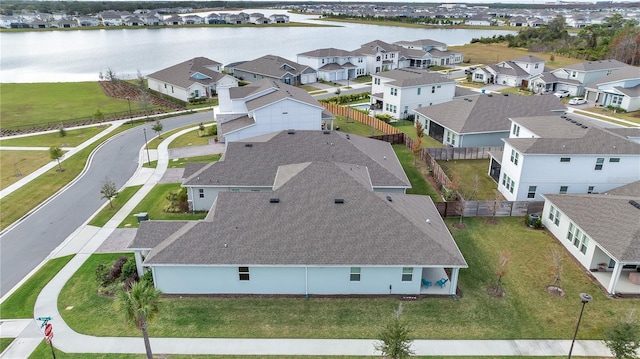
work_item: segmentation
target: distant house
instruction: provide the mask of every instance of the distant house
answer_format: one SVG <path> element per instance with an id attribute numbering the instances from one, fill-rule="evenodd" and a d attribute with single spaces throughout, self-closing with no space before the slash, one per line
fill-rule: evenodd
<path id="1" fill-rule="evenodd" d="M 400 46 L 389 44 L 379 40 L 375 40 L 360 46 L 360 48 L 355 50 L 354 53 L 358 55 L 365 56 L 366 70 L 366 74 L 369 75 L 376 74 L 383 71 L 387 71 L 397 69 L 400 58 Z"/>
<path id="2" fill-rule="evenodd" d="M 603 106 L 609 106 L 618 107 L 628 112 L 640 110 L 640 68 L 627 65 L 596 81 L 585 85 L 585 98 Z"/>
<path id="3" fill-rule="evenodd" d="M 254 60 L 239 63 L 231 70 L 236 78 L 249 82 L 255 82 L 264 79 L 274 79 L 290 85 L 299 85 L 317 82 L 316 71 L 309 66 L 290 61 L 281 57 L 273 55 L 266 55 Z"/>
<path id="4" fill-rule="evenodd" d="M 269 16 L 269 23 L 289 23 L 290 20 L 288 15 L 282 14 L 274 14 Z"/>
<path id="5" fill-rule="evenodd" d="M 408 66 L 413 67 L 445 66 L 449 65 L 458 64 L 463 62 L 463 56 L 461 53 L 453 51 L 447 49 L 447 45 L 444 43 L 429 39 L 420 39 L 422 40 L 410 41 L 401 41 L 393 43 L 407 50 L 400 52 L 401 57 L 405 57 L 409 61 Z"/>
<path id="6" fill-rule="evenodd" d="M 403 68 L 379 73 L 372 75 L 372 83 L 371 103 L 376 108 L 382 109 L 383 113 L 391 116 L 396 119 L 404 119 L 413 114 L 413 110 L 425 106 L 430 106 L 453 100 L 456 90 L 456 82 L 438 73 L 417 69 Z"/>
<path id="7" fill-rule="evenodd" d="M 181 16 L 177 15 L 173 15 L 169 17 L 164 19 L 165 26 L 166 25 L 172 25 L 176 26 L 177 25 L 183 25 L 184 23 L 183 19 Z"/>
<path id="8" fill-rule="evenodd" d="M 76 20 L 78 24 L 78 26 L 83 27 L 94 27 L 99 26 L 100 21 L 97 17 L 91 16 L 80 16 L 82 17 L 77 17 Z"/>
<path id="9" fill-rule="evenodd" d="M 64 28 L 74 28 L 78 27 L 78 23 L 72 19 L 66 18 L 64 18 L 53 22 L 51 27 Z"/>
<path id="10" fill-rule="evenodd" d="M 616 60 L 604 60 L 600 61 L 589 61 L 568 66 L 554 70 L 547 71 L 531 78 L 531 87 L 536 92 L 565 90 L 569 91 L 571 96 L 584 96 L 586 84 L 593 83 L 611 74 L 617 70 L 628 65 Z"/>
<path id="11" fill-rule="evenodd" d="M 567 113 L 564 117 L 556 116 L 513 118 L 509 137 L 504 139 L 505 144 L 503 153 L 492 153 L 490 174 L 498 183 L 498 189 L 506 199 L 512 201 L 541 200 L 542 194 L 581 194 L 605 192 L 619 186 L 640 180 L 640 145 L 625 136 L 623 131 L 615 133 L 583 121 Z M 619 129 L 631 131 L 636 129 Z"/>
<path id="12" fill-rule="evenodd" d="M 366 74 L 366 64 L 364 55 L 358 55 L 352 51 L 348 51 L 334 48 L 324 48 L 297 54 L 297 63 L 308 66 L 317 70 L 317 78 L 331 82 L 355 78 Z"/>
<path id="13" fill-rule="evenodd" d="M 608 294 L 627 294 L 636 295 L 640 294 L 640 230 L 640 180 L 626 185 L 612 189 L 602 194 L 544 194 L 545 203 L 542 215 L 543 225 L 581 266 L 590 272 L 593 277 L 603 286 Z"/>
<path id="14" fill-rule="evenodd" d="M 197 15 L 195 15 L 191 14 L 193 15 L 188 15 L 182 16 L 183 20 L 183 23 L 187 25 L 193 25 L 202 24 L 206 21 L 205 20 L 204 18 Z"/>
<path id="15" fill-rule="evenodd" d="M 35 19 L 30 21 L 29 20 L 28 24 L 30 28 L 49 28 L 50 26 L 51 25 L 47 22 L 40 19 Z"/>
<path id="16" fill-rule="evenodd" d="M 491 25 L 491 21 L 488 17 L 484 16 L 473 16 L 465 20 L 465 24 L 467 25 L 478 26 L 489 26 Z"/>
<path id="17" fill-rule="evenodd" d="M 205 23 L 208 24 L 225 24 L 225 22 L 224 17 L 218 14 L 214 13 L 211 13 L 205 17 Z"/>
<path id="18" fill-rule="evenodd" d="M 320 130 L 333 128 L 333 115 L 327 111 L 312 97 L 305 90 L 294 87 L 272 79 L 264 79 L 258 82 L 242 87 L 220 88 L 219 103 L 219 111 L 216 115 L 218 126 L 218 139 L 222 142 L 230 142 L 283 130 Z"/>
<path id="19" fill-rule="evenodd" d="M 487 84 L 498 84 L 513 87 L 523 87 L 528 88 L 531 80 L 536 76 L 542 74 L 545 68 L 545 61 L 532 55 L 528 55 L 514 60 L 500 62 L 496 64 L 477 69 L 472 72 L 472 82 L 481 82 Z"/>
<path id="20" fill-rule="evenodd" d="M 532 96 L 494 95 L 489 94 L 470 98 L 456 99 L 452 101 L 436 105 L 414 109 L 418 120 L 423 124 L 424 132 L 438 141 L 453 147 L 498 146 L 503 146 L 502 138 L 509 137 L 511 126 L 510 118 L 528 116 L 561 114 L 567 109 L 556 96 Z"/>
<path id="21" fill-rule="evenodd" d="M 218 193 L 206 219 L 201 221 L 144 221 L 128 247 L 135 255 L 140 274 L 144 267 L 152 269 L 155 287 L 169 294 L 257 294 L 280 295 L 385 295 L 456 294 L 459 270 L 468 266 L 429 196 L 374 192 L 372 183 L 390 180 L 375 177 L 376 171 L 356 161 L 372 156 L 366 163 L 378 168 L 392 163 L 399 168 L 399 163 L 388 143 L 372 146 L 376 140 L 335 132 L 279 132 L 268 137 L 282 137 L 277 143 L 285 148 L 275 150 L 276 143 L 260 138 L 239 143 L 225 155 L 226 170 L 238 173 L 232 178 L 264 177 L 266 189 L 258 191 L 224 191 Z M 263 158 L 273 150 L 288 157 L 270 164 L 267 174 L 262 172 L 266 163 L 256 161 L 253 157 Z M 312 150 L 315 158 L 324 155 L 319 161 L 297 162 L 303 158 L 295 155 L 299 150 L 309 154 L 308 141 L 318 145 Z M 381 153 L 371 153 L 371 149 L 384 146 L 389 157 L 385 159 L 377 158 Z M 222 172 L 211 172 L 211 179 L 230 178 Z M 366 154 L 355 146 L 348 146 L 351 141 L 368 147 Z M 242 175 L 244 160 L 256 164 Z M 448 280 L 442 287 L 435 283 L 441 279 Z M 338 157 L 352 162 L 339 162 Z"/>
<path id="22" fill-rule="evenodd" d="M 208 98 L 215 96 L 219 87 L 234 87 L 238 85 L 238 81 L 233 77 L 222 73 L 222 65 L 215 61 L 202 57 L 197 57 L 153 73 L 146 76 L 149 89 L 178 99 L 186 102 L 191 99 Z"/>
<path id="23" fill-rule="evenodd" d="M 119 14 L 112 12 L 105 12 L 100 14 L 100 18 L 103 26 L 122 26 L 123 24 L 123 19 Z"/>
<path id="24" fill-rule="evenodd" d="M 124 20 L 124 25 L 129 26 L 144 26 L 145 24 L 144 20 L 141 18 L 137 16 L 126 16 Z"/>
<path id="25" fill-rule="evenodd" d="M 5 28 L 10 28 L 14 27 L 13 24 L 21 24 L 23 21 L 19 18 L 15 16 L 1 15 L 0 16 L 0 27 Z"/>

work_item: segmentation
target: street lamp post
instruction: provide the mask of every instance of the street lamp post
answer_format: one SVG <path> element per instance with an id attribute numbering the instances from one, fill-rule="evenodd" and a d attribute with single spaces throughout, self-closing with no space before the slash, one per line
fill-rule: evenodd
<path id="1" fill-rule="evenodd" d="M 130 118 L 130 123 L 132 127 L 133 125 L 132 114 L 130 102 L 130 98 L 128 97 L 126 97 L 127 101 L 128 101 L 128 105 Z"/>
<path id="2" fill-rule="evenodd" d="M 568 359 L 571 359 L 572 352 L 577 335 L 580 324 L 584 309 L 586 304 L 592 300 L 593 298 L 592 296 L 586 293 L 580 293 L 580 297 L 582 302 L 582 306 L 579 317 L 576 327 L 572 342 L 570 347 L 568 355 Z"/>
<path id="3" fill-rule="evenodd" d="M 143 128 L 144 135 L 145 141 L 145 146 L 147 154 L 148 162 L 149 167 L 150 165 L 150 156 L 149 154 L 148 143 L 146 135 L 146 128 Z"/>

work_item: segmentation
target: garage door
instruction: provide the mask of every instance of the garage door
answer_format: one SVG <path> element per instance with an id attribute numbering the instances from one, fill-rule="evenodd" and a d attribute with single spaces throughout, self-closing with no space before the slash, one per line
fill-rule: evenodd
<path id="1" fill-rule="evenodd" d="M 302 84 L 314 83 L 317 82 L 316 74 L 302 74 L 301 76 L 301 80 Z"/>

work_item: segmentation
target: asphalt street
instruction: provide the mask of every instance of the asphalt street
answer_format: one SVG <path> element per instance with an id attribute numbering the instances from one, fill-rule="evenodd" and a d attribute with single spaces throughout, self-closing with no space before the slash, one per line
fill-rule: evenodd
<path id="1" fill-rule="evenodd" d="M 123 132 L 113 137 L 95 151 L 88 169 L 80 178 L 64 191 L 56 195 L 34 212 L 21 220 L 18 224 L 0 237 L 0 298 L 9 291 L 39 264 L 71 234 L 105 203 L 100 194 L 102 183 L 107 178 L 115 183 L 117 188 L 121 188 L 135 172 L 138 166 L 139 152 L 144 143 L 143 127 L 149 140 L 155 134 L 151 128 L 154 123 L 149 123 Z M 196 124 L 213 119 L 211 112 L 197 113 L 161 120 L 165 131 L 191 124 Z"/>

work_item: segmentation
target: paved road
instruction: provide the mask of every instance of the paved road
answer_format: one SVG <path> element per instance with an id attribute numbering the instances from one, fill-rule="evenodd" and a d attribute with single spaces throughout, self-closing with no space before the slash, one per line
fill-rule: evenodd
<path id="1" fill-rule="evenodd" d="M 135 172 L 138 165 L 139 151 L 144 144 L 143 126 L 139 126 L 113 137 L 96 151 L 87 172 L 64 192 L 54 198 L 0 237 L 0 298 L 9 291 L 40 263 L 73 232 L 78 228 L 97 210 L 102 206 L 105 200 L 101 199 L 100 190 L 103 181 L 107 178 L 115 183 L 118 188 L 122 187 Z M 195 124 L 213 119 L 210 111 L 162 120 L 165 131 L 191 124 Z M 149 138 L 154 135 L 150 124 L 143 125 Z"/>

